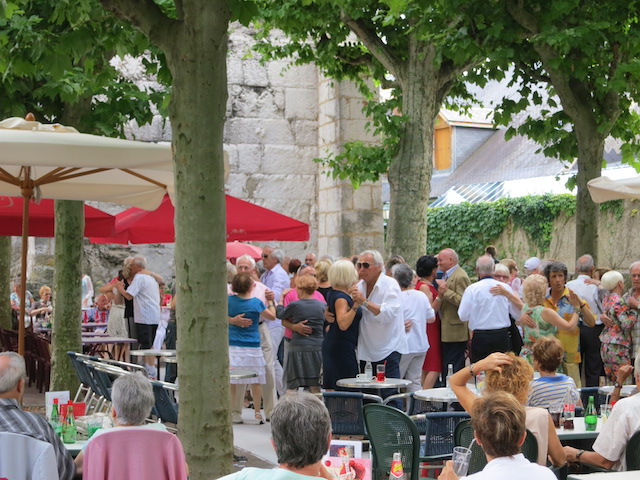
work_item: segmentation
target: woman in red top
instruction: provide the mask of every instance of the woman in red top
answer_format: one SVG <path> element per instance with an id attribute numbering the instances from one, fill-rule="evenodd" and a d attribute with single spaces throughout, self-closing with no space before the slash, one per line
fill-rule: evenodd
<path id="1" fill-rule="evenodd" d="M 427 324 L 427 334 L 430 346 L 427 352 L 423 366 L 422 379 L 422 387 L 425 389 L 433 388 L 442 370 L 440 319 L 438 313 L 442 303 L 437 290 L 433 285 L 434 280 L 437 272 L 437 258 L 434 256 L 426 255 L 419 258 L 416 264 L 416 273 L 420 278 L 416 285 L 416 289 L 421 291 L 427 295 L 436 314 L 436 318 L 435 322 Z"/>

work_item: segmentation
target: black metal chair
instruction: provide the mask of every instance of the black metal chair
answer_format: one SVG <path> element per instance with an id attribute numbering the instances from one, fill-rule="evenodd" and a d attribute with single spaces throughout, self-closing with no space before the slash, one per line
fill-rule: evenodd
<path id="1" fill-rule="evenodd" d="M 373 403 L 383 403 L 381 397 L 374 395 L 365 394 L 358 392 L 334 392 L 322 392 L 323 400 L 330 414 L 332 425 L 332 434 L 335 436 L 346 436 L 367 438 L 363 414 L 363 407 L 366 402 Z"/>
<path id="2" fill-rule="evenodd" d="M 426 458 L 432 461 L 436 461 L 450 459 L 455 445 L 454 430 L 460 422 L 471 419 L 467 412 L 430 412 L 425 414 L 412 415 L 410 418 L 413 420 L 420 434 L 425 436 L 425 440 L 421 444 L 420 456 Z"/>
<path id="3" fill-rule="evenodd" d="M 178 405 L 175 401 L 170 393 L 170 390 L 177 390 L 177 386 L 173 384 L 169 384 L 165 382 L 150 380 L 152 385 L 155 399 L 154 410 L 154 414 L 158 416 L 162 422 L 169 422 L 177 425 L 178 421 Z"/>

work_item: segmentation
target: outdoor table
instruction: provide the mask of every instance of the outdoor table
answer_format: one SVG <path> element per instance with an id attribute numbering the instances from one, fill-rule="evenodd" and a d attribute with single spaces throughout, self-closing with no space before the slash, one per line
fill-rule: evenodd
<path id="1" fill-rule="evenodd" d="M 95 355 L 99 353 L 106 353 L 110 356 L 112 356 L 111 352 L 102 348 L 106 345 L 114 345 L 113 357 L 117 360 L 128 362 L 129 360 L 129 348 L 131 344 L 137 343 L 137 339 L 122 337 L 100 336 L 92 336 L 86 337 L 82 336 L 82 345 L 86 347 L 86 354 L 91 355 Z"/>
<path id="2" fill-rule="evenodd" d="M 151 356 L 155 356 L 157 360 L 157 370 L 159 375 L 160 369 L 161 358 L 175 358 L 178 352 L 174 349 L 143 349 L 141 350 L 133 350 L 128 353 L 132 356 L 139 357 Z"/>
<path id="3" fill-rule="evenodd" d="M 412 383 L 410 380 L 388 377 L 382 382 L 375 380 L 363 381 L 356 378 L 349 378 L 339 379 L 336 383 L 336 385 L 344 388 L 367 389 L 382 389 L 403 388 L 408 386 Z"/>
<path id="4" fill-rule="evenodd" d="M 239 380 L 243 379 L 254 378 L 258 376 L 257 372 L 249 370 L 237 369 L 231 369 L 229 372 L 231 381 L 232 380 Z"/>
<path id="5" fill-rule="evenodd" d="M 625 471 L 623 472 L 598 472 L 587 474 L 572 474 L 568 475 L 567 480 L 636 480 L 640 477 L 638 471 Z"/>
<path id="6" fill-rule="evenodd" d="M 86 438 L 82 439 L 79 439 L 74 443 L 71 444 L 63 443 L 64 446 L 71 455 L 75 458 L 82 450 L 82 449 L 86 444 L 88 440 Z"/>
<path id="7" fill-rule="evenodd" d="M 107 328 L 108 323 L 102 322 L 82 322 L 81 325 L 83 329 Z"/>
<path id="8" fill-rule="evenodd" d="M 589 439 L 590 440 L 595 440 L 602 429 L 602 419 L 598 417 L 598 422 L 595 431 L 586 431 L 584 421 L 584 417 L 574 417 L 574 430 L 565 430 L 563 427 L 556 429 L 557 434 L 561 442 L 565 441 Z"/>
<path id="9" fill-rule="evenodd" d="M 623 385 L 620 396 L 623 397 L 627 397 L 633 395 L 637 393 L 637 389 L 635 385 Z M 610 385 L 608 386 L 603 386 L 599 388 L 598 393 L 602 395 L 610 395 L 613 393 L 614 387 Z"/>

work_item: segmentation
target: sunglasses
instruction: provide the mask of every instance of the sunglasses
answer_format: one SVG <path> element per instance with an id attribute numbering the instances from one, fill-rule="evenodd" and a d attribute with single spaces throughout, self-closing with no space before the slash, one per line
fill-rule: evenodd
<path id="1" fill-rule="evenodd" d="M 262 254 L 262 258 L 266 259 L 269 258 L 270 255 L 268 254 Z"/>
<path id="2" fill-rule="evenodd" d="M 366 269 L 370 268 L 371 264 L 368 262 L 357 262 L 356 264 L 356 268 L 358 269 L 362 268 Z"/>

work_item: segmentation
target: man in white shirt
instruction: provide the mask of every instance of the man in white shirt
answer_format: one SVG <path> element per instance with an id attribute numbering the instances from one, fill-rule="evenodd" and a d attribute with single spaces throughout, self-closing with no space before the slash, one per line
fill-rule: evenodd
<path id="1" fill-rule="evenodd" d="M 357 355 L 362 371 L 367 361 L 371 361 L 375 372 L 377 364 L 386 364 L 386 377 L 400 378 L 400 370 L 399 366 L 401 354 L 407 353 L 407 343 L 404 328 L 404 319 L 400 303 L 400 288 L 396 280 L 383 274 L 384 262 L 381 254 L 374 250 L 368 250 L 361 253 L 356 264 L 357 270 L 361 281 L 349 291 L 355 302 L 362 305 L 362 317 L 360 322 Z M 382 389 L 380 393 L 385 398 L 390 395 L 396 393 L 396 389 Z"/>
<path id="2" fill-rule="evenodd" d="M 593 256 L 587 254 L 578 258 L 576 265 L 577 278 L 566 283 L 566 287 L 573 291 L 587 302 L 595 318 L 595 327 L 590 327 L 581 320 L 579 322 L 580 336 L 581 370 L 584 370 L 585 386 L 599 386 L 599 377 L 605 375 L 600 351 L 601 347 L 600 335 L 604 327 L 601 317 L 602 307 L 598 297 L 598 287 L 594 284 L 586 282 L 592 278 L 595 268 Z"/>
<path id="3" fill-rule="evenodd" d="M 274 292 L 276 303 L 280 301 L 282 296 L 282 292 L 290 287 L 290 279 L 288 274 L 282 266 L 284 259 L 284 251 L 280 249 L 276 249 L 270 246 L 263 247 L 262 257 L 264 266 L 267 270 L 260 278 L 261 282 Z M 284 329 L 281 320 L 277 319 L 267 323 L 271 335 L 274 361 L 274 370 L 277 392 L 281 395 L 285 394 L 285 389 L 282 380 L 283 371 L 282 366 L 277 357 L 277 353 L 284 336 Z"/>
<path id="4" fill-rule="evenodd" d="M 485 255 L 478 258 L 476 266 L 479 281 L 467 287 L 463 294 L 458 313 L 461 321 L 468 322 L 469 328 L 473 333 L 471 341 L 471 352 L 470 359 L 473 363 L 495 352 L 506 352 L 511 350 L 509 332 L 510 323 L 509 313 L 515 318 L 519 318 L 521 312 L 503 295 L 494 295 L 490 291 L 493 287 L 500 286 L 511 295 L 515 295 L 510 286 L 494 279 L 495 263 L 492 257 Z"/>

